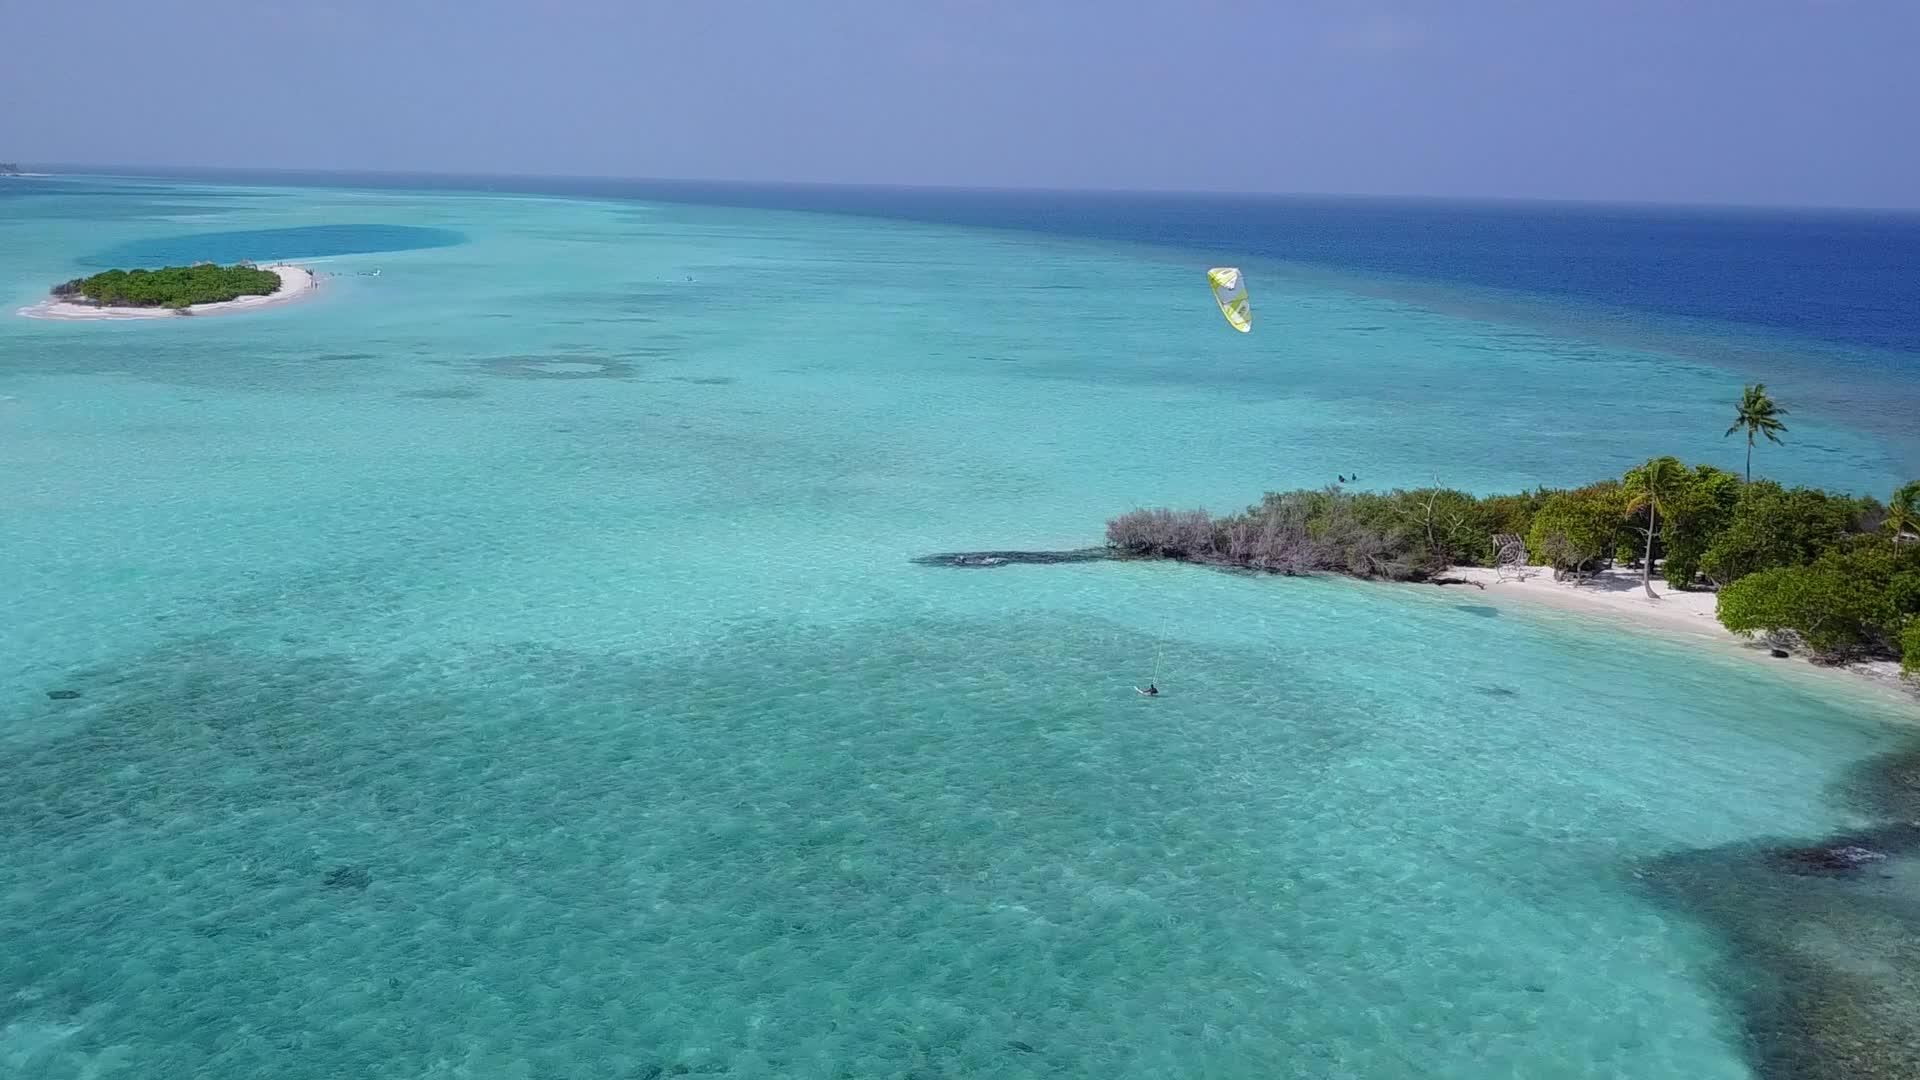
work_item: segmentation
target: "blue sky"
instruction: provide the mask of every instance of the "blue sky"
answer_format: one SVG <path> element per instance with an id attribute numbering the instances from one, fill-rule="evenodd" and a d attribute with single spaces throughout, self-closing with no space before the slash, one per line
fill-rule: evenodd
<path id="1" fill-rule="evenodd" d="M 1920 0 L 1460 0 L 1394 4 L 1188 0 L 731 0 L 725 4 L 598 0 L 282 0 L 58 3 L 0 0 L 0 159 L 50 162 L 591 175 L 995 186 L 1193 189 L 1910 207 L 1920 205 Z"/>

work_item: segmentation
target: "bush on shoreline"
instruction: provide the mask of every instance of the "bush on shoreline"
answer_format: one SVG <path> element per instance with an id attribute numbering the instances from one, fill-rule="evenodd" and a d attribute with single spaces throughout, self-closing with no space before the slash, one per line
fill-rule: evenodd
<path id="1" fill-rule="evenodd" d="M 282 286 L 278 274 L 243 263 L 230 266 L 203 263 L 190 266 L 165 267 L 159 270 L 111 270 L 59 284 L 52 291 L 54 296 L 65 300 L 111 306 L 184 308 L 196 304 L 223 302 L 250 295 L 270 295 Z"/>
<path id="2" fill-rule="evenodd" d="M 1784 629 L 1794 631 L 1818 656 L 1835 661 L 1901 654 L 1904 629 L 1920 615 L 1920 551 L 1902 552 L 1880 537 L 1862 535 L 1802 566 L 1775 567 L 1749 575 L 1720 591 L 1717 617 L 1729 630 L 1750 635 Z M 1909 669 L 1917 658 L 1906 656 Z"/>
<path id="3" fill-rule="evenodd" d="M 1875 500 L 1753 480 L 1704 464 L 1687 471 L 1675 462 L 1667 466 L 1650 550 L 1672 589 L 1718 588 L 1720 619 L 1729 630 L 1752 636 L 1791 631 L 1822 659 L 1836 661 L 1870 656 L 1901 657 L 1906 671 L 1920 675 L 1920 538 L 1907 531 L 1917 487 L 1909 485 L 1897 492 L 1891 510 Z M 1578 579 L 1619 560 L 1639 564 L 1648 548 L 1648 512 L 1621 481 L 1607 480 L 1581 488 L 1479 497 L 1440 487 L 1373 493 L 1334 487 L 1271 493 L 1242 513 L 1217 517 L 1202 510 L 1139 509 L 1113 518 L 1107 525 L 1107 546 L 1123 554 L 1290 575 L 1325 572 L 1396 581 L 1428 581 L 1452 566 L 1493 564 L 1495 534 L 1523 536 L 1531 561 Z"/>
<path id="4" fill-rule="evenodd" d="M 1327 572 L 1393 580 L 1423 580 L 1450 566 L 1474 561 L 1479 540 L 1511 517 L 1512 506 L 1490 508 L 1467 493 L 1439 488 L 1381 494 L 1351 493 L 1336 489 L 1273 493 L 1244 513 L 1216 518 L 1204 511 L 1135 510 L 1108 522 L 1107 545 L 1124 553 L 1292 575 Z"/>
<path id="5" fill-rule="evenodd" d="M 1530 560 L 1579 577 L 1597 569 L 1620 550 L 1629 500 L 1621 484 L 1614 481 L 1606 481 L 1580 489 L 1555 493 L 1546 500 L 1530 522 L 1525 537 Z"/>

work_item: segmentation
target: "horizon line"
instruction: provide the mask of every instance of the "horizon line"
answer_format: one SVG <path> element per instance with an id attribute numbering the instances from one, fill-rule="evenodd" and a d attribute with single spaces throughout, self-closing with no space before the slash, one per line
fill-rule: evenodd
<path id="1" fill-rule="evenodd" d="M 1480 204 L 1514 204 L 1661 209 L 1774 211 L 1920 215 L 1920 206 L 1639 200 L 1486 194 L 1423 194 L 1365 192 L 1267 191 L 1227 188 L 1054 187 L 1027 185 L 972 185 L 857 181 L 783 180 L 572 173 L 474 172 L 419 170 L 312 168 L 276 166 L 129 164 L 130 163 L 16 162 L 24 171 L 52 177 L 73 176 L 164 177 L 169 174 L 224 173 L 272 176 L 366 177 L 484 181 L 569 181 L 775 189 L 874 191 L 1011 195 L 1167 196 L 1252 199 L 1336 200 Z"/>

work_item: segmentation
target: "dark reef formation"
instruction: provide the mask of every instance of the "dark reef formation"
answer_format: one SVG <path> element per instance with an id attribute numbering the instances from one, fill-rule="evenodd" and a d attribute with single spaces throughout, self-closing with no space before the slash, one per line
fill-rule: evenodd
<path id="1" fill-rule="evenodd" d="M 1128 556 L 1107 548 L 1090 548 L 1065 551 L 989 551 L 934 554 L 920 557 L 913 560 L 918 565 L 966 568 L 991 568 L 1017 564 L 1031 564 L 1044 565 L 1125 560 Z"/>
<path id="2" fill-rule="evenodd" d="M 1887 857 L 1886 853 L 1868 845 L 1872 838 L 1858 838 L 1822 844 L 1814 847 L 1789 849 L 1772 852 L 1769 857 L 1770 865 L 1790 873 L 1841 876 L 1855 875 L 1871 864 L 1884 862 Z"/>
<path id="3" fill-rule="evenodd" d="M 1851 804 L 1863 813 L 1900 822 L 1920 823 L 1920 745 L 1905 751 L 1887 754 L 1871 759 L 1855 771 L 1844 793 Z"/>
<path id="4" fill-rule="evenodd" d="M 1754 1074 L 1767 1080 L 1904 1080 L 1920 1077 L 1920 822 L 1920 746 L 1866 763 L 1846 792 L 1859 807 L 1886 823 L 1811 844 L 1770 845 L 1744 844 L 1668 855 L 1645 867 L 1641 876 L 1656 897 L 1697 919 L 1718 937 L 1726 953 L 1720 989 L 1737 1005 Z"/>
<path id="5" fill-rule="evenodd" d="M 364 867 L 352 865 L 341 865 L 335 867 L 326 874 L 322 881 L 323 887 L 334 890 L 353 891 L 364 891 L 372 882 L 371 873 Z"/>

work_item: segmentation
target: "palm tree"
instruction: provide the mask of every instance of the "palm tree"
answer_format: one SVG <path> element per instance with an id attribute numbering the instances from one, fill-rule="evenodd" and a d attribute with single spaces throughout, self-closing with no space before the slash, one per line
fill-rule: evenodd
<path id="1" fill-rule="evenodd" d="M 1883 526 L 1892 536 L 1896 544 L 1911 538 L 1909 534 L 1920 537 L 1920 479 L 1909 483 L 1896 490 L 1889 503 Z"/>
<path id="2" fill-rule="evenodd" d="M 1666 513 L 1680 495 L 1688 477 L 1687 470 L 1678 459 L 1668 456 L 1650 460 L 1641 466 L 1629 470 L 1624 479 L 1624 487 L 1628 497 L 1627 512 L 1633 514 L 1644 508 L 1648 514 L 1646 530 L 1647 539 L 1643 568 L 1643 586 L 1649 598 L 1660 598 L 1651 587 L 1653 552 L 1659 516 Z"/>
<path id="3" fill-rule="evenodd" d="M 1764 382 L 1746 386 L 1737 409 L 1736 419 L 1725 434 L 1730 436 L 1744 428 L 1747 435 L 1746 481 L 1751 481 L 1751 456 L 1757 435 L 1777 444 L 1783 441 L 1779 436 L 1787 430 L 1786 425 L 1778 419 L 1789 411 L 1776 405 L 1766 392 Z"/>

